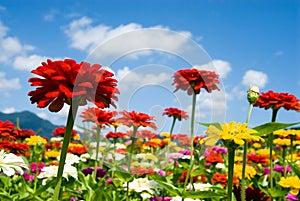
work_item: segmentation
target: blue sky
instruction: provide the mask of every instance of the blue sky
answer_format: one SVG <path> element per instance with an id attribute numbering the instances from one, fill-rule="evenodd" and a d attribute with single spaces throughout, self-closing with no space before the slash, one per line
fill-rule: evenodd
<path id="1" fill-rule="evenodd" d="M 27 93 L 32 90 L 27 81 L 32 75 L 30 71 L 48 58 L 54 59 L 73 58 L 79 62 L 84 60 L 109 66 L 119 80 L 121 91 L 119 109 L 135 110 L 156 115 L 160 131 L 169 131 L 170 120 L 161 116 L 162 109 L 172 106 L 190 111 L 191 98 L 182 92 L 173 93 L 172 73 L 180 69 L 195 67 L 216 70 L 221 76 L 221 91 L 210 94 L 203 92 L 198 97 L 197 121 L 245 121 L 248 104 L 245 97 L 250 83 L 260 86 L 261 91 L 273 90 L 279 92 L 289 92 L 300 98 L 300 82 L 299 43 L 300 5 L 297 0 L 267 1 L 224 1 L 218 0 L 196 1 L 157 1 L 68 1 L 28 1 L 20 7 L 20 2 L 16 0 L 0 2 L 0 90 L 2 97 L 0 104 L 0 111 L 8 113 L 16 111 L 30 110 L 56 124 L 63 124 L 66 118 L 67 108 L 57 114 L 52 114 L 45 109 L 40 109 L 30 103 Z M 270 121 L 271 111 L 254 108 L 250 122 L 252 126 Z M 278 115 L 278 121 L 285 122 L 299 121 L 299 112 L 281 110 Z M 188 133 L 189 120 L 175 127 L 176 132 Z M 196 134 L 201 134 L 203 128 L 199 128 Z M 187 57 L 193 57 L 192 62 Z M 131 50 L 136 51 L 127 54 Z"/>

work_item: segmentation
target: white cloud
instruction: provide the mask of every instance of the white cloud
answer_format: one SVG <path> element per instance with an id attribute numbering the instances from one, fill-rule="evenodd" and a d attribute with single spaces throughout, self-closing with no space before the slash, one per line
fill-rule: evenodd
<path id="1" fill-rule="evenodd" d="M 130 90 L 139 88 L 145 86 L 145 85 L 158 84 L 162 83 L 171 79 L 171 75 L 165 72 L 161 72 L 157 74 L 153 73 L 143 73 L 143 71 L 139 70 L 131 70 L 127 67 L 122 68 L 124 69 L 119 69 L 116 74 L 116 77 L 119 81 L 118 87 L 121 93 L 121 94 L 125 92 L 129 89 L 131 89 Z"/>
<path id="2" fill-rule="evenodd" d="M 0 91 L 4 91 L 17 90 L 21 88 L 21 86 L 19 78 L 15 78 L 9 79 L 6 78 L 6 74 L 4 72 L 0 72 Z"/>
<path id="3" fill-rule="evenodd" d="M 16 56 L 24 54 L 28 51 L 32 50 L 35 48 L 33 46 L 24 44 L 21 43 L 18 38 L 10 36 L 7 36 L 8 28 L 2 24 L 1 20 L 0 23 L 0 51 L 1 53 L 0 58 L 0 62 L 4 63 L 8 63 L 12 61 L 14 58 Z"/>
<path id="4" fill-rule="evenodd" d="M 187 45 L 188 38 L 191 38 L 191 33 L 182 31 L 176 33 L 169 30 L 168 28 L 160 26 L 150 27 L 147 29 L 143 29 L 142 25 L 135 23 L 131 23 L 114 27 L 108 26 L 103 24 L 99 24 L 94 26 L 91 24 L 93 23 L 92 19 L 85 17 L 80 18 L 80 19 L 72 21 L 65 29 L 65 34 L 70 38 L 70 46 L 77 49 L 89 52 L 94 51 L 93 53 L 101 57 L 120 55 L 124 55 L 133 50 L 139 50 L 139 53 L 135 52 L 135 58 L 137 54 L 149 54 L 148 50 L 152 48 L 164 50 L 179 51 L 183 51 L 184 48 L 188 48 Z M 95 49 L 100 45 L 104 47 Z M 130 34 L 125 34 L 130 32 Z"/>
<path id="5" fill-rule="evenodd" d="M 242 84 L 247 87 L 249 87 L 250 83 L 252 85 L 258 86 L 260 88 L 264 88 L 268 81 L 268 75 L 260 71 L 251 70 L 247 70 L 249 71 L 246 71 L 243 77 Z"/>
<path id="6" fill-rule="evenodd" d="M 222 60 L 212 60 L 212 61 L 206 64 L 198 66 L 193 66 L 198 69 L 202 69 L 206 70 L 215 71 L 219 74 L 221 78 L 226 78 L 228 74 L 232 69 L 232 68 L 229 62 Z"/>
<path id="7" fill-rule="evenodd" d="M 6 114 L 14 113 L 16 111 L 14 107 L 9 107 L 2 110 L 2 112 Z"/>
<path id="8" fill-rule="evenodd" d="M 41 65 L 41 62 L 46 61 L 49 57 L 32 54 L 34 55 L 24 56 L 19 56 L 15 57 L 13 64 L 13 66 L 15 69 L 22 70 L 31 70 L 36 68 L 36 67 Z"/>

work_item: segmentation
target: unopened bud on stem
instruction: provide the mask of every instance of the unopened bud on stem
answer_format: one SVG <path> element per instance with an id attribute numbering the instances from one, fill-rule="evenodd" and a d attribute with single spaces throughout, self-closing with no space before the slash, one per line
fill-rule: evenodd
<path id="1" fill-rule="evenodd" d="M 247 93 L 247 98 L 249 103 L 252 104 L 256 103 L 257 99 L 258 101 L 259 93 L 259 88 L 256 86 L 254 86 L 250 85 L 250 88 Z"/>

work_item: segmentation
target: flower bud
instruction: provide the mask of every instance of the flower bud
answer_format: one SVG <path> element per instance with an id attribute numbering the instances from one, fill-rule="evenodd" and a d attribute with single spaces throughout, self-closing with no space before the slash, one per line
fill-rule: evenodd
<path id="1" fill-rule="evenodd" d="M 252 104 L 256 103 L 257 99 L 258 101 L 259 93 L 259 88 L 256 86 L 254 86 L 250 85 L 250 88 L 247 93 L 247 98 L 249 103 Z"/>

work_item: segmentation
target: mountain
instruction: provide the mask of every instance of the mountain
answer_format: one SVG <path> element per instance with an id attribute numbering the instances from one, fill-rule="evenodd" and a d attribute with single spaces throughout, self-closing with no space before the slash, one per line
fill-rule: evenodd
<path id="1" fill-rule="evenodd" d="M 8 114 L 2 113 L 0 111 L 0 120 L 5 121 L 7 120 L 13 122 L 15 125 L 16 123 L 17 118 L 19 118 L 19 124 L 20 128 L 25 129 L 30 129 L 34 130 L 36 134 L 41 136 L 50 138 L 52 133 L 55 128 L 60 126 L 58 126 L 53 124 L 49 121 L 41 118 L 39 117 L 35 114 L 31 112 L 27 111 L 23 111 L 21 112 L 17 112 Z"/>

